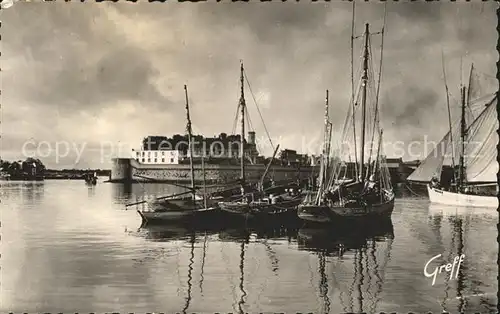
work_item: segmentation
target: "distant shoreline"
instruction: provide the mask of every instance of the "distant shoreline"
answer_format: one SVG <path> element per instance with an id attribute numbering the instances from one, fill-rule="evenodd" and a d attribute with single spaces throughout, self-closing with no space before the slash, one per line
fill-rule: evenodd
<path id="1" fill-rule="evenodd" d="M 81 169 L 64 169 L 62 170 L 48 169 L 44 171 L 42 178 L 28 179 L 28 181 L 54 180 L 84 180 L 84 175 L 88 173 L 96 173 L 98 177 L 105 177 L 109 179 L 112 170 L 93 169 L 89 169 L 85 170 Z M 6 174 L 0 175 L 0 180 L 5 181 L 25 181 L 26 178 L 22 176 L 17 176 L 13 177 Z"/>
<path id="2" fill-rule="evenodd" d="M 88 173 L 95 173 L 99 177 L 105 177 L 109 178 L 111 174 L 111 170 L 93 169 L 89 169 L 85 170 L 81 169 L 65 169 L 61 170 L 47 169 L 44 174 L 44 179 L 49 180 L 84 180 L 84 175 Z"/>

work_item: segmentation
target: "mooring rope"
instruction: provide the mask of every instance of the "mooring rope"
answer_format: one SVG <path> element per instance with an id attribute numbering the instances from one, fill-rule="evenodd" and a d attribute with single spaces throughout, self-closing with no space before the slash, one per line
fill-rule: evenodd
<path id="1" fill-rule="evenodd" d="M 405 184 L 405 186 L 413 195 L 421 197 L 425 195 L 423 195 L 419 194 L 414 191 L 410 188 L 408 184 Z"/>

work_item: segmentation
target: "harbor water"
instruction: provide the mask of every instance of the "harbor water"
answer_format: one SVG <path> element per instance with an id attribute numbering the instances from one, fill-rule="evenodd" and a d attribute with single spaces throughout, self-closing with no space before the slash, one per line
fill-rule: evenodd
<path id="1" fill-rule="evenodd" d="M 343 235 L 323 228 L 311 227 L 263 229 L 228 225 L 207 230 L 189 230 L 181 226 L 140 228 L 141 221 L 134 206 L 125 211 L 125 204 L 156 194 L 164 195 L 175 191 L 169 186 L 151 184 L 127 186 L 100 182 L 95 186 L 86 186 L 82 180 L 48 180 L 43 182 L 1 181 L 1 299 L 0 312 L 121 312 L 208 313 L 305 312 L 328 313 L 355 312 L 378 313 L 382 311 L 404 313 L 411 312 L 495 312 L 497 304 L 497 210 L 464 208 L 460 209 L 429 204 L 426 197 L 411 193 L 398 196 L 390 224 L 372 226 L 369 230 L 353 230 Z M 434 279 L 424 275 L 424 266 L 432 259 L 427 269 L 431 273 L 441 265 L 450 263 L 463 254 L 463 262 L 455 265 L 456 275 L 443 269 Z"/>

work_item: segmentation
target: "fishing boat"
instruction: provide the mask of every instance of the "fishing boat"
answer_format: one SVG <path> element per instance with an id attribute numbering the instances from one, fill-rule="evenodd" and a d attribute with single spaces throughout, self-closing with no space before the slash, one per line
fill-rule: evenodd
<path id="1" fill-rule="evenodd" d="M 448 102 L 449 124 L 449 130 L 436 147 L 407 179 L 409 182 L 426 185 L 430 202 L 440 204 L 456 206 L 494 208 L 498 208 L 499 203 L 497 195 L 498 191 L 497 174 L 498 170 L 497 155 L 497 137 L 496 132 L 498 128 L 497 111 L 497 96 L 496 92 L 488 94 L 483 92 L 479 82 L 479 74 L 472 63 L 470 71 L 468 86 L 460 86 L 461 97 L 460 117 L 454 124 L 451 117 L 448 90 L 445 78 L 445 84 Z M 444 165 L 446 159 L 449 159 L 451 151 L 451 175 L 446 176 Z M 455 161 L 458 156 L 458 166 Z"/>
<path id="2" fill-rule="evenodd" d="M 245 161 L 244 144 L 240 145 L 240 159 L 241 173 L 240 177 L 241 183 L 241 196 L 238 200 L 232 201 L 223 201 L 218 203 L 220 210 L 231 217 L 250 219 L 248 218 L 281 218 L 295 215 L 296 206 L 302 201 L 302 197 L 298 189 L 290 188 L 286 193 L 276 194 L 267 193 L 263 188 L 263 182 L 271 166 L 279 147 L 279 144 L 275 149 L 272 157 L 268 163 L 260 182 L 258 191 L 248 191 L 245 187 L 246 183 L 245 172 Z M 238 110 L 241 116 L 241 134 L 242 144 L 245 134 L 245 124 L 246 104 L 244 92 L 244 82 L 245 74 L 242 62 L 240 68 L 241 93 L 238 105 Z"/>
<path id="3" fill-rule="evenodd" d="M 298 217 L 307 222 L 329 223 L 336 219 L 343 218 L 355 218 L 377 216 L 391 216 L 394 206 L 394 194 L 387 165 L 386 159 L 383 153 L 383 131 L 380 126 L 378 96 L 379 94 L 382 63 L 381 59 L 376 92 L 372 91 L 373 71 L 369 66 L 373 64 L 370 45 L 372 35 L 369 29 L 369 24 L 365 25 L 362 69 L 357 91 L 355 92 L 353 75 L 351 101 L 341 134 L 340 140 L 342 144 L 335 159 L 330 158 L 331 124 L 329 120 L 328 90 L 326 94 L 324 132 L 325 136 L 321 161 L 318 190 L 308 193 L 303 203 L 298 206 Z M 347 178 L 346 159 L 352 160 L 353 154 L 355 159 L 355 173 L 354 178 Z M 357 124 L 361 126 L 360 142 L 358 147 L 358 140 L 356 136 Z M 371 136 L 371 144 L 368 155 L 364 148 Z M 356 120 L 356 109 L 361 109 L 361 122 Z M 372 119 L 367 118 L 367 112 L 373 113 Z M 383 44 L 384 28 L 382 28 L 382 48 Z M 355 36 L 351 36 L 351 46 Z M 350 151 L 354 144 L 354 154 Z M 358 157 L 357 147 L 361 149 Z M 378 147 L 374 147 L 373 143 L 378 143 Z M 369 96 L 373 98 L 368 101 Z"/>
<path id="4" fill-rule="evenodd" d="M 86 184 L 91 185 L 96 185 L 97 183 L 97 176 L 95 172 L 93 173 L 88 173 L 84 175 L 84 179 Z"/>
<path id="5" fill-rule="evenodd" d="M 144 223 L 164 222 L 184 220 L 187 219 L 195 221 L 198 219 L 206 220 L 215 214 L 218 207 L 217 202 L 220 198 L 216 196 L 210 197 L 206 190 L 206 183 L 204 179 L 204 192 L 201 196 L 196 193 L 196 188 L 194 179 L 193 152 L 192 131 L 189 107 L 189 103 L 187 86 L 184 85 L 186 104 L 188 143 L 190 154 L 191 186 L 187 192 L 177 194 L 164 197 L 157 198 L 147 203 L 147 208 L 143 210 L 137 210 Z M 202 168 L 203 176 L 205 176 L 204 161 L 204 156 L 202 156 Z"/>

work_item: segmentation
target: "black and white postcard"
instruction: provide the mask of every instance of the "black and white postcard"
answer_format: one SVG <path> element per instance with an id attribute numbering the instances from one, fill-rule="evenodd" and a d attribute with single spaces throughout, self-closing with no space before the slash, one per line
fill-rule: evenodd
<path id="1" fill-rule="evenodd" d="M 492 313 L 498 310 L 498 127 L 498 2 L 492 1 L 193 1 L 53 1 L 3 0 L 0 9 L 1 56 L 0 143 L 1 270 L 0 313 Z"/>

